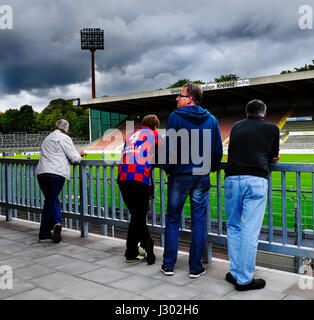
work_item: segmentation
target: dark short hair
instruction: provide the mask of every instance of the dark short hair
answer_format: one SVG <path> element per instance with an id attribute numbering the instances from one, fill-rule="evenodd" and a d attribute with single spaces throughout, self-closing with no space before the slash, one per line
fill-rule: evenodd
<path id="1" fill-rule="evenodd" d="M 187 88 L 187 93 L 192 97 L 195 104 L 198 105 L 201 103 L 203 95 L 203 91 L 202 91 L 201 87 L 193 83 L 188 83 L 184 85 L 183 88 Z"/>
<path id="2" fill-rule="evenodd" d="M 153 130 L 155 129 L 155 127 L 159 128 L 160 124 L 160 122 L 157 116 L 152 114 L 153 115 L 149 115 L 145 116 L 141 122 L 142 125 L 148 127 Z"/>
<path id="3" fill-rule="evenodd" d="M 265 103 L 263 101 L 256 99 L 247 103 L 246 108 L 246 114 L 247 116 L 264 117 L 264 115 L 266 111 L 267 108 Z"/>

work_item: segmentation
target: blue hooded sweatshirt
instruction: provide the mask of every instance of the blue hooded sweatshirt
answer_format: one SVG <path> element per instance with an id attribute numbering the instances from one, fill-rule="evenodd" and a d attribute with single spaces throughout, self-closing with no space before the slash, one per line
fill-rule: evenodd
<path id="1" fill-rule="evenodd" d="M 220 163 L 222 156 L 222 143 L 221 136 L 217 119 L 207 110 L 197 105 L 196 105 L 179 108 L 172 112 L 168 119 L 166 130 L 166 142 L 164 146 L 166 147 L 166 164 L 164 168 L 167 174 L 174 175 L 192 175 L 195 168 L 199 168 L 204 165 L 201 163 L 195 163 L 191 154 L 191 151 L 196 148 L 200 157 L 203 157 L 204 152 L 203 147 L 204 129 L 210 129 L 211 137 L 210 135 L 211 146 L 208 142 L 208 147 L 211 150 L 206 150 L 211 156 L 211 164 L 210 171 L 216 171 Z M 177 138 L 177 150 L 170 145 L 169 140 L 171 135 L 169 129 L 174 129 L 177 133 L 177 137 L 182 136 L 178 133 L 180 129 L 186 129 L 185 133 L 189 136 L 188 140 L 183 138 Z M 191 130 L 198 129 L 198 136 L 196 136 L 197 140 L 195 138 L 191 138 Z M 186 159 L 181 159 L 181 153 L 183 147 L 183 153 L 188 154 L 188 162 Z M 169 159 L 176 159 L 176 164 L 169 164 Z M 191 141 L 198 143 L 198 146 L 192 146 Z M 204 142 L 204 148 L 207 148 L 206 141 Z M 209 174 L 209 169 L 205 174 Z"/>

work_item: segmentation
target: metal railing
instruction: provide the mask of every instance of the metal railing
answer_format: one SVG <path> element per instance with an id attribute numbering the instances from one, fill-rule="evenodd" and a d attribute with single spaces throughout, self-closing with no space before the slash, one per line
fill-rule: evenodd
<path id="1" fill-rule="evenodd" d="M 258 246 L 259 250 L 283 254 L 298 257 L 300 267 L 302 264 L 302 258 L 314 259 L 314 233 L 313 228 L 314 206 L 314 164 L 286 163 L 270 164 L 269 185 L 267 207 Z M 110 235 L 114 235 L 114 228 L 119 227 L 127 229 L 129 221 L 129 213 L 123 203 L 122 196 L 116 183 L 118 163 L 113 161 L 89 160 L 82 160 L 80 164 L 72 166 L 71 180 L 66 182 L 60 195 L 62 215 L 66 222 L 66 227 L 80 229 L 82 237 L 87 237 L 91 224 L 101 225 L 101 234 L 108 236 L 108 227 L 112 227 Z M 8 221 L 19 216 L 19 212 L 27 212 L 29 220 L 35 220 L 35 215 L 40 216 L 43 207 L 44 197 L 39 187 L 36 177 L 37 160 L 0 159 L 0 214 L 5 214 Z M 224 187 L 223 183 L 225 163 L 222 163 L 221 170 L 211 176 L 210 199 L 207 210 L 207 234 L 208 240 L 204 260 L 211 261 L 213 243 L 227 245 L 226 220 L 224 210 Z M 162 169 L 154 168 L 152 174 L 155 186 L 155 198 L 151 202 L 151 207 L 147 218 L 150 231 L 159 234 L 161 246 L 164 246 L 164 234 L 167 197 L 167 177 Z M 186 235 L 191 234 L 189 201 L 187 201 L 182 215 L 180 232 Z"/>

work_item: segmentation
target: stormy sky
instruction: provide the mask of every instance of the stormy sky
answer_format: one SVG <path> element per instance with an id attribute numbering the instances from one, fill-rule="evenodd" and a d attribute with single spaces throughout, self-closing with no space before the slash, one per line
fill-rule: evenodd
<path id="1" fill-rule="evenodd" d="M 38 113 L 47 106 L 50 100 L 58 98 L 91 98 L 91 72 L 90 51 L 81 51 L 80 38 L 80 30 L 87 27 L 100 28 L 104 30 L 104 49 L 95 52 L 96 68 L 96 96 L 114 95 L 165 88 L 179 79 L 185 78 L 207 82 L 211 81 L 223 74 L 233 73 L 243 79 L 247 78 L 277 74 L 285 70 L 310 64 L 314 58 L 314 29 L 300 29 L 299 22 L 302 15 L 298 10 L 303 4 L 314 8 L 314 0 L 289 1 L 283 0 L 197 0 L 191 1 L 163 0 L 5 0 L 0 2 L 0 6 L 7 5 L 12 8 L 12 19 L 13 29 L 0 29 L 0 111 L 4 112 L 7 108 L 19 108 L 25 104 L 30 104 Z M 0 20 L 4 16 L 0 10 Z"/>

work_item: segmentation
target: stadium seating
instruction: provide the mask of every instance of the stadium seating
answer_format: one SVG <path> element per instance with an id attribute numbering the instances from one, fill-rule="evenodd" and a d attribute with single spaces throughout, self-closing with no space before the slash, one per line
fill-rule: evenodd
<path id="1" fill-rule="evenodd" d="M 310 150 L 314 149 L 314 120 L 307 120 L 305 121 L 287 121 L 283 127 L 281 131 L 284 141 L 279 148 L 282 150 L 288 149 L 291 150 L 303 150 L 305 149 Z M 309 117 L 309 116 L 313 117 L 314 111 L 313 113 L 311 106 L 306 108 L 295 108 L 293 114 L 290 116 L 295 118 L 302 117 Z"/>
<path id="2" fill-rule="evenodd" d="M 242 112 L 236 111 L 238 112 L 232 112 L 228 111 L 223 114 L 220 114 L 219 117 L 217 116 L 220 128 L 222 139 L 224 143 L 224 145 L 228 145 L 229 142 L 227 138 L 229 137 L 231 129 L 234 123 L 244 118 L 244 115 L 240 113 Z M 281 108 L 275 109 L 274 107 L 268 114 L 267 112 L 266 120 L 275 124 L 279 124 L 278 123 L 287 111 L 287 108 Z"/>
<path id="3" fill-rule="evenodd" d="M 91 153 L 95 152 L 96 153 L 101 153 L 105 151 L 114 153 L 117 152 L 121 152 L 125 140 L 126 132 L 126 121 L 134 121 L 134 129 L 136 129 L 140 127 L 140 122 L 136 119 L 127 119 L 121 123 L 113 130 L 109 130 L 104 133 L 104 136 L 95 141 L 94 141 L 88 145 L 84 150 Z M 121 133 L 117 134 L 118 130 Z"/>
<path id="4" fill-rule="evenodd" d="M 290 122 L 286 122 L 286 123 L 282 129 L 282 132 L 301 132 L 310 131 L 314 131 L 314 121 L 288 121 Z"/>
<path id="5" fill-rule="evenodd" d="M 25 132 L 17 132 L 10 134 L 4 134 L 0 133 L 0 149 L 16 149 L 18 150 L 26 148 L 26 150 L 33 148 L 38 149 L 47 135 L 50 134 L 50 131 L 42 131 L 36 134 L 32 134 Z M 74 145 L 78 148 L 84 146 L 90 142 L 77 138 L 72 138 Z"/>
<path id="6" fill-rule="evenodd" d="M 297 149 L 311 149 L 311 151 L 314 147 L 314 135 L 304 135 L 300 136 L 289 136 L 287 140 L 280 146 L 280 149 L 292 149 L 290 150 Z"/>

